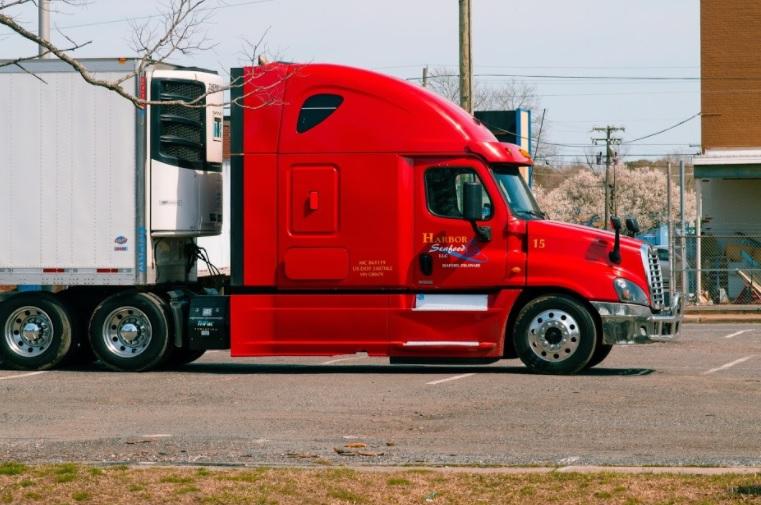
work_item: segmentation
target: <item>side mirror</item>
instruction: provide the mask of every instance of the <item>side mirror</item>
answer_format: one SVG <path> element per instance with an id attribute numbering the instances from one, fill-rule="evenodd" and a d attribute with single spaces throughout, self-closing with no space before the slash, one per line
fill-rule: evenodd
<path id="1" fill-rule="evenodd" d="M 482 220 L 483 204 L 483 190 L 481 184 L 473 182 L 465 182 L 463 185 L 463 216 L 466 220 L 471 221 Z"/>
<path id="2" fill-rule="evenodd" d="M 636 219 L 636 218 L 630 216 L 626 218 L 625 222 L 627 230 L 627 236 L 633 237 L 640 232 L 640 228 Z"/>
<path id="3" fill-rule="evenodd" d="M 491 227 L 487 226 L 478 226 L 476 221 L 483 219 L 483 189 L 481 184 L 473 182 L 465 182 L 463 185 L 463 218 L 469 221 L 475 233 L 482 242 L 487 242 L 491 240 Z"/>
<path id="4" fill-rule="evenodd" d="M 613 228 L 615 232 L 615 236 L 613 249 L 609 252 L 609 258 L 611 262 L 616 264 L 620 264 L 621 260 L 620 249 L 620 240 L 621 222 L 618 217 L 611 217 L 610 221 Z"/>

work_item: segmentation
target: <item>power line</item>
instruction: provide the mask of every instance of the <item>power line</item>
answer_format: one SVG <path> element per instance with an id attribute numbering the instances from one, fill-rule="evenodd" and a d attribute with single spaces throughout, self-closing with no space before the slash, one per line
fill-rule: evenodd
<path id="1" fill-rule="evenodd" d="M 688 156 L 688 157 L 700 155 L 700 153 L 693 152 L 685 153 L 678 153 L 671 152 L 667 153 L 636 153 L 618 154 L 618 158 L 647 157 L 657 157 L 680 156 Z M 557 154 L 549 154 L 540 156 L 539 158 L 575 158 L 584 157 L 585 153 L 567 153 L 565 154 L 559 153 Z"/>
<path id="2" fill-rule="evenodd" d="M 622 141 L 618 138 L 616 143 L 619 143 L 625 145 L 636 145 L 640 146 L 651 145 L 676 145 L 691 145 L 689 144 L 646 144 L 638 143 L 639 141 L 648 139 L 660 135 L 676 128 L 684 124 L 701 115 L 702 113 L 698 112 L 689 117 L 674 124 L 668 127 L 646 135 L 627 141 Z M 561 147 L 576 148 L 586 148 L 593 147 L 597 144 L 568 144 L 545 142 L 547 144 Z M 593 128 L 593 131 L 602 131 L 606 129 Z M 605 139 L 596 139 L 601 140 Z"/>
<path id="3" fill-rule="evenodd" d="M 479 73 L 473 75 L 476 77 L 500 77 L 526 79 L 544 79 L 567 80 L 592 80 L 613 81 L 617 80 L 642 81 L 687 81 L 691 82 L 710 81 L 757 81 L 761 82 L 761 77 L 733 76 L 711 77 L 689 76 L 633 76 L 593 75 L 529 74 L 495 73 Z M 457 74 L 439 74 L 430 76 L 431 79 L 457 77 Z M 412 81 L 420 80 L 420 77 L 409 77 L 405 79 Z"/>
<path id="4" fill-rule="evenodd" d="M 702 78 L 694 76 L 620 76 L 598 75 L 558 75 L 526 74 L 509 74 L 487 73 L 476 74 L 480 77 L 500 77 L 523 78 L 535 79 L 582 80 L 615 80 L 652 81 L 650 80 L 659 81 L 675 80 L 678 81 L 698 81 Z"/>
<path id="5" fill-rule="evenodd" d="M 123 23 L 127 22 L 151 19 L 163 17 L 163 14 L 154 14 L 152 15 L 137 16 L 131 17 L 126 17 L 94 22 L 69 25 L 57 26 L 58 29 L 72 29 L 95 26 Z M 250 5 L 276 2 L 277 0 L 249 0 L 247 1 L 233 3 L 227 2 L 214 6 L 194 9 L 194 12 L 203 12 L 214 11 L 229 8 L 241 7 Z"/>
<path id="6" fill-rule="evenodd" d="M 634 143 L 642 140 L 647 139 L 668 131 L 682 125 L 695 117 L 701 115 L 698 113 L 667 128 L 630 141 L 622 142 L 615 142 L 621 144 L 643 146 L 689 146 L 694 144 L 686 143 Z M 586 144 L 582 143 L 563 143 L 557 142 L 543 141 L 541 143 L 557 147 L 562 147 L 576 149 L 586 149 L 595 147 L 599 144 L 593 143 Z M 519 135 L 515 132 L 489 124 L 482 119 L 478 120 L 493 131 L 498 130 L 502 133 L 518 137 Z M 519 137 L 523 140 L 535 140 L 533 137 L 522 135 Z M 598 130 L 593 128 L 593 131 Z"/>
<path id="7" fill-rule="evenodd" d="M 613 65 L 599 66 L 577 65 L 492 65 L 481 64 L 473 66 L 474 68 L 483 69 L 551 69 L 574 70 L 608 70 L 612 69 L 623 70 L 696 70 L 700 69 L 700 65 L 688 66 L 665 65 L 661 66 Z M 426 62 L 424 63 L 408 64 L 388 65 L 372 67 L 376 69 L 392 69 L 419 68 L 425 65 L 446 71 L 457 67 L 457 63 L 436 63 Z"/>
<path id="8" fill-rule="evenodd" d="M 661 95 L 696 95 L 701 93 L 699 89 L 694 90 L 676 91 L 645 91 L 623 92 L 609 92 L 587 93 L 532 93 L 531 96 L 539 98 L 554 97 L 595 97 L 612 96 Z"/>
<path id="9" fill-rule="evenodd" d="M 623 123 L 634 122 L 670 121 L 679 120 L 683 118 L 667 117 L 639 117 L 637 118 L 620 118 L 613 122 Z M 588 118 L 586 119 L 553 120 L 548 119 L 547 121 L 554 124 L 566 124 L 570 123 L 577 124 L 611 122 L 611 119 L 599 118 Z"/>
<path id="10" fill-rule="evenodd" d="M 573 168 L 570 169 L 566 168 L 554 168 L 550 165 L 534 165 L 534 177 L 539 178 L 551 178 L 555 177 L 560 178 L 567 178 L 573 176 Z M 657 170 L 661 171 L 667 167 L 650 166 L 646 168 L 653 170 Z M 593 169 L 592 172 L 596 175 L 603 175 Z M 584 162 L 585 170 L 587 166 Z M 657 162 L 659 160 L 652 160 Z"/>
<path id="11" fill-rule="evenodd" d="M 499 65 L 477 64 L 473 68 L 490 69 L 562 69 L 585 70 L 599 70 L 608 69 L 631 70 L 694 70 L 700 69 L 700 65 L 601 65 L 597 66 L 591 65 Z M 417 62 L 419 63 L 388 65 L 373 67 L 375 69 L 388 69 L 419 68 L 424 66 L 437 67 L 442 70 L 450 70 L 457 67 L 457 63 L 443 63 Z M 733 68 L 742 68 L 735 65 Z"/>
<path id="12" fill-rule="evenodd" d="M 473 75 L 476 77 L 501 77 L 527 79 L 544 79 L 567 80 L 622 80 L 645 81 L 700 81 L 702 78 L 695 76 L 625 76 L 581 75 L 566 75 L 534 74 L 488 73 L 479 73 Z M 438 74 L 430 77 L 434 78 L 446 78 L 457 77 L 457 74 Z M 407 80 L 419 80 L 419 77 L 408 77 Z M 737 78 L 740 80 L 749 80 L 751 79 Z M 715 78 L 718 79 L 733 79 L 731 78 Z M 760 78 L 752 80 L 761 80 Z"/>
<path id="13" fill-rule="evenodd" d="M 641 140 L 644 140 L 661 134 L 676 128 L 684 124 L 701 115 L 701 113 L 699 112 L 671 126 L 666 128 L 644 136 L 628 141 L 622 143 L 626 144 L 632 144 Z"/>
<path id="14" fill-rule="evenodd" d="M 507 69 L 518 68 L 541 69 L 616 69 L 626 69 L 630 70 L 637 69 L 669 69 L 692 70 L 699 69 L 700 65 L 690 66 L 673 66 L 669 65 L 659 66 L 615 66 L 611 65 L 599 66 L 588 66 L 558 65 L 554 66 L 550 65 L 512 65 L 508 66 L 494 65 L 476 65 L 480 68 L 488 68 Z"/>

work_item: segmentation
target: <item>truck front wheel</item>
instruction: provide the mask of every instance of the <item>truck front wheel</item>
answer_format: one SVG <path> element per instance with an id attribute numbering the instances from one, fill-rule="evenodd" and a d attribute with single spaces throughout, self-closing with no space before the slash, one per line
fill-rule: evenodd
<path id="1" fill-rule="evenodd" d="M 117 294 L 106 299 L 94 310 L 89 326 L 90 345 L 97 357 L 109 368 L 120 371 L 145 371 L 154 368 L 162 363 L 169 353 L 169 327 L 166 304 L 158 297 L 149 293 L 131 292 Z"/>
<path id="2" fill-rule="evenodd" d="M 557 294 L 541 296 L 527 303 L 521 310 L 516 320 L 513 336 L 516 350 L 522 362 L 533 371 L 551 374 L 573 374 L 583 370 L 595 354 L 597 340 L 595 323 L 587 309 L 571 297 Z"/>
<path id="3" fill-rule="evenodd" d="M 52 368 L 65 359 L 72 349 L 72 324 L 70 316 L 63 304 L 54 295 L 44 292 L 30 292 L 16 295 L 8 299 L 0 305 L 0 327 L 3 333 L 0 342 L 0 359 L 5 365 L 15 369 L 32 370 L 40 370 Z"/>
<path id="4" fill-rule="evenodd" d="M 585 367 L 587 369 L 594 367 L 601 363 L 605 360 L 612 350 L 613 346 L 608 344 L 597 343 L 597 348 L 593 356 L 589 362 Z"/>

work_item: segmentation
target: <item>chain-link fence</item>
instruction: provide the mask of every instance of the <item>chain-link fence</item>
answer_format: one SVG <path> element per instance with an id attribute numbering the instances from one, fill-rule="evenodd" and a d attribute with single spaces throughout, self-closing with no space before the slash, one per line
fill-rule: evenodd
<path id="1" fill-rule="evenodd" d="M 684 237 L 676 232 L 671 253 L 671 266 L 668 259 L 662 261 L 664 276 L 674 282 L 675 290 L 682 292 L 687 303 L 695 305 L 730 304 L 761 304 L 761 235 L 729 234 L 707 234 L 695 235 L 688 232 Z M 669 276 L 669 266 L 674 274 Z M 669 255 L 663 254 L 664 259 Z"/>

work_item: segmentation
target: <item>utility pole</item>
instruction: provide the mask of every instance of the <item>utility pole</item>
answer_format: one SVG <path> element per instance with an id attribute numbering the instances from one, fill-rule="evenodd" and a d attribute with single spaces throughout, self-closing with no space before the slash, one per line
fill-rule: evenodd
<path id="1" fill-rule="evenodd" d="M 50 41 L 50 0 L 38 0 L 38 34 L 41 39 L 46 41 Z M 51 58 L 52 54 L 45 48 L 41 45 L 39 45 L 38 54 L 40 58 Z"/>
<path id="2" fill-rule="evenodd" d="M 685 164 L 684 160 L 680 160 L 679 165 L 680 174 L 679 178 L 680 182 L 680 256 L 681 278 L 681 291 L 685 297 L 689 294 L 688 276 L 686 258 L 686 228 L 685 205 L 685 186 L 686 182 L 685 175 Z"/>
<path id="3" fill-rule="evenodd" d="M 546 112 L 546 108 L 544 108 L 542 113 L 538 134 L 536 140 L 533 156 L 533 159 L 537 160 L 537 155 L 539 147 L 544 124 L 545 120 Z"/>
<path id="4" fill-rule="evenodd" d="M 622 127 L 615 127 L 609 125 L 605 127 L 597 127 L 592 129 L 593 132 L 605 132 L 605 138 L 592 138 L 593 144 L 605 143 L 606 148 L 605 189 L 605 208 L 604 212 L 605 220 L 605 227 L 610 226 L 610 217 L 616 212 L 615 197 L 616 182 L 615 177 L 615 166 L 611 185 L 610 167 L 614 152 L 613 153 L 612 146 L 621 144 L 622 139 L 619 137 L 614 137 L 615 132 L 626 130 Z"/>
<path id="5" fill-rule="evenodd" d="M 422 85 L 424 88 L 427 87 L 428 81 L 428 66 L 424 66 L 422 72 Z"/>
<path id="6" fill-rule="evenodd" d="M 471 113 L 473 112 L 472 97 L 472 63 L 471 58 L 472 54 L 471 49 L 471 0 L 459 0 L 459 19 L 460 81 L 460 104 L 462 108 Z"/>
<path id="7" fill-rule="evenodd" d="M 672 167 L 670 161 L 667 164 L 667 210 L 667 216 L 669 268 L 669 300 L 673 300 L 675 280 L 674 246 L 675 246 L 673 217 L 672 206 Z"/>

